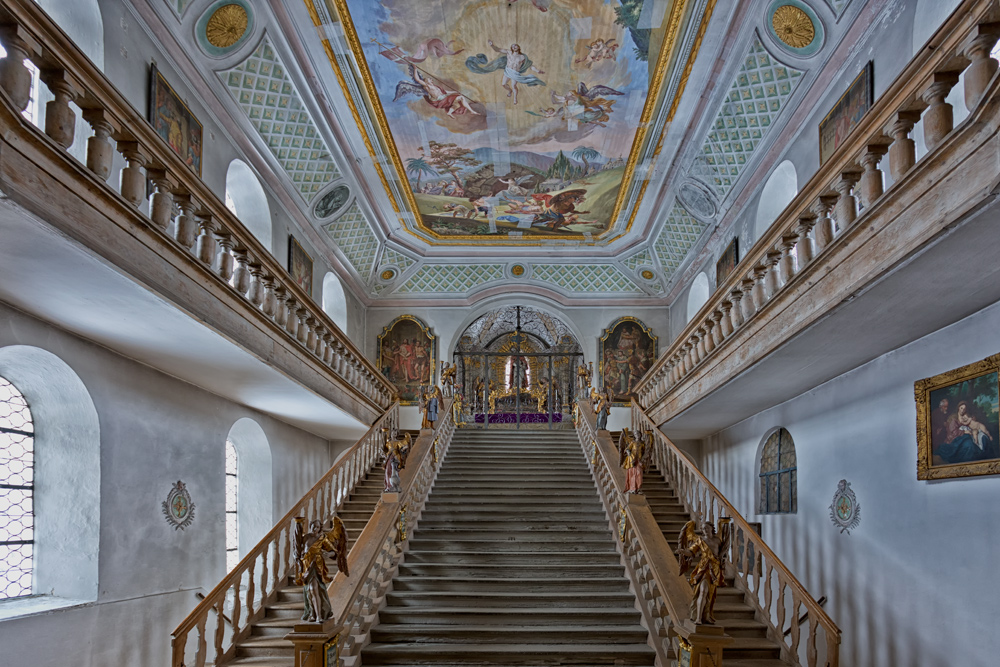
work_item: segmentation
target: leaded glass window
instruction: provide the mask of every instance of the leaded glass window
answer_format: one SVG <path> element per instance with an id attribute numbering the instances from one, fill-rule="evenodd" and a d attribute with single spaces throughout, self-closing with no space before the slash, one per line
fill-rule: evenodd
<path id="1" fill-rule="evenodd" d="M 0 600 L 31 595 L 33 564 L 33 482 L 33 422 L 29 406 L 21 393 L 6 378 L 0 377 Z"/>
<path id="2" fill-rule="evenodd" d="M 239 563 L 238 514 L 237 516 L 238 498 L 237 453 L 235 447 L 231 441 L 227 440 L 225 451 L 225 538 L 227 571 L 231 571 Z"/>
<path id="3" fill-rule="evenodd" d="M 797 465 L 794 444 L 790 435 L 786 429 L 782 428 L 769 435 L 762 452 L 759 476 L 760 491 L 758 512 L 764 514 L 797 513 Z"/>

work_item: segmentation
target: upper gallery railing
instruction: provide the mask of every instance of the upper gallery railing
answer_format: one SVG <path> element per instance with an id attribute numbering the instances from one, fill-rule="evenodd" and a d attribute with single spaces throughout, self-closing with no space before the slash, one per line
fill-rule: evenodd
<path id="1" fill-rule="evenodd" d="M 691 517 L 698 522 L 707 521 L 714 525 L 719 517 L 730 517 L 734 526 L 730 560 L 738 584 L 757 608 L 759 617 L 769 625 L 771 638 L 780 641 L 783 659 L 801 665 L 802 650 L 800 620 L 803 610 L 809 619 L 804 648 L 806 665 L 834 667 L 839 666 L 840 629 L 738 511 L 703 474 L 684 452 L 676 447 L 634 403 L 632 409 L 632 424 L 635 429 L 652 432 L 652 460 L 668 481 Z M 785 634 L 785 624 L 790 625 L 790 633 Z"/>
<path id="2" fill-rule="evenodd" d="M 8 54 L 0 62 L 0 88 L 3 92 L 0 119 L 8 128 L 18 126 L 56 153 L 57 158 L 77 162 L 67 150 L 74 142 L 75 116 L 71 101 L 79 107 L 95 133 L 87 139 L 86 169 L 76 169 L 87 184 L 135 209 L 147 198 L 147 177 L 155 186 L 148 216 L 135 212 L 134 216 L 157 237 L 164 258 L 185 257 L 203 266 L 213 283 L 233 292 L 285 332 L 290 346 L 311 356 L 340 379 L 337 384 L 380 415 L 394 400 L 395 388 L 359 350 L 215 194 L 183 161 L 141 115 L 34 1 L 27 0 L 0 0 L 0 39 Z M 33 61 L 55 99 L 46 105 L 44 136 L 20 114 L 28 105 L 32 77 L 23 60 Z M 112 160 L 116 149 L 126 160 L 117 191 L 106 182 L 112 170 Z"/>
<path id="3" fill-rule="evenodd" d="M 890 195 L 910 189 L 931 187 L 936 179 L 914 180 L 955 135 L 952 106 L 944 100 L 964 72 L 964 98 L 971 115 L 958 128 L 972 131 L 994 95 L 997 63 L 989 54 L 998 37 L 1000 13 L 996 0 L 965 0 L 930 40 L 931 48 L 923 48 L 875 103 L 844 142 L 810 180 L 691 321 L 654 364 L 636 388 L 637 397 L 650 415 L 673 391 L 724 349 L 734 350 L 735 342 L 766 306 L 804 280 L 819 281 L 824 274 L 825 260 L 852 241 L 864 243 L 867 221 L 878 215 L 899 215 L 879 205 Z M 922 121 L 927 154 L 917 164 L 914 141 L 908 136 L 918 121 Z M 879 164 L 887 152 L 892 183 L 886 190 Z M 861 213 L 854 186 L 860 185 Z"/>
<path id="4" fill-rule="evenodd" d="M 370 428 L 367 432 L 268 533 L 202 601 L 173 632 L 171 664 L 175 667 L 186 665 L 204 667 L 208 657 L 207 642 L 212 641 L 212 661 L 217 665 L 222 658 L 230 656 L 238 639 L 248 632 L 252 624 L 263 612 L 265 604 L 286 582 L 294 567 L 295 553 L 294 546 L 295 516 L 306 517 L 306 526 L 314 519 L 325 521 L 340 508 L 381 455 L 384 438 L 381 428 L 395 428 L 398 424 L 398 401 Z M 195 630 L 194 647 L 191 643 L 191 631 Z M 186 654 L 193 654 L 193 660 L 185 660 Z M 352 550 L 352 554 L 358 549 L 359 539 Z M 210 638 L 208 631 L 210 625 L 212 629 Z"/>

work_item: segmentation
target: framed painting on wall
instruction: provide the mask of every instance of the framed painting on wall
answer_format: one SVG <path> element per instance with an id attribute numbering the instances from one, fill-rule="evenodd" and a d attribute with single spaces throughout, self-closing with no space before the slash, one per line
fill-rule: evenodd
<path id="1" fill-rule="evenodd" d="M 869 61 L 819 125 L 819 149 L 820 165 L 824 164 L 835 151 L 846 139 L 857 125 L 873 103 L 873 62 Z"/>
<path id="2" fill-rule="evenodd" d="M 735 236 L 723 252 L 716 264 L 716 286 L 721 285 L 736 267 L 739 261 L 739 238 Z"/>
<path id="3" fill-rule="evenodd" d="M 312 296 L 312 285 L 313 261 L 311 257 L 293 236 L 289 236 L 288 257 L 288 267 L 289 273 L 295 283 L 305 291 L 310 296 Z"/>
<path id="4" fill-rule="evenodd" d="M 977 362 L 916 382 L 914 387 L 917 410 L 918 479 L 940 479 L 1000 473 L 1000 396 L 998 392 L 998 373 L 1000 369 L 1000 353 Z"/>
<path id="5" fill-rule="evenodd" d="M 203 126 L 159 72 L 154 62 L 150 64 L 149 103 L 149 121 L 158 135 L 163 138 L 193 171 L 200 177 L 202 172 Z"/>
<path id="6" fill-rule="evenodd" d="M 436 360 L 436 338 L 422 321 L 412 315 L 401 315 L 387 325 L 378 337 L 379 367 L 385 377 L 399 389 L 400 405 L 417 405 L 421 388 L 434 384 Z"/>
<path id="7" fill-rule="evenodd" d="M 634 397 L 634 388 L 657 358 L 657 338 L 650 329 L 637 319 L 632 317 L 622 317 L 612 323 L 603 333 L 600 339 L 598 372 L 600 389 L 607 385 L 612 390 L 614 406 L 629 406 Z"/>

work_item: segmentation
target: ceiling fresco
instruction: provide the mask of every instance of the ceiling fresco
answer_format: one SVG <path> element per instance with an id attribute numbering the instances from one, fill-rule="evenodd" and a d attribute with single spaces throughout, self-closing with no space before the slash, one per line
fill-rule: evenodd
<path id="1" fill-rule="evenodd" d="M 401 176 L 418 229 L 433 239 L 510 243 L 547 239 L 592 240 L 607 234 L 624 215 L 621 206 L 636 178 L 637 166 L 653 154 L 656 142 L 647 140 L 646 126 L 659 101 L 667 55 L 674 47 L 687 1 L 662 2 L 662 16 L 652 16 L 642 0 L 523 0 L 516 2 L 476 0 L 331 0 L 342 20 L 385 142 Z"/>

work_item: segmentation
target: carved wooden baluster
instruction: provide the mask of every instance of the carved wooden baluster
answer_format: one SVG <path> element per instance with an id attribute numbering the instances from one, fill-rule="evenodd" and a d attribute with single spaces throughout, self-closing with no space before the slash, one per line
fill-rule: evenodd
<path id="1" fill-rule="evenodd" d="M 203 667 L 206 663 L 207 644 L 206 639 L 206 628 L 207 616 L 201 616 L 196 624 L 197 636 L 197 645 L 195 661 L 196 667 Z"/>
<path id="2" fill-rule="evenodd" d="M 692 367 L 697 366 L 704 357 L 705 353 L 704 342 L 704 331 L 699 327 L 693 332 L 691 337 L 692 345 L 691 353 L 692 361 Z"/>
<path id="3" fill-rule="evenodd" d="M 53 69 L 40 71 L 40 78 L 48 87 L 55 98 L 46 104 L 45 123 L 45 133 L 64 149 L 67 149 L 74 143 L 76 115 L 70 104 L 81 95 L 77 85 L 66 70 L 59 69 Z"/>
<path id="4" fill-rule="evenodd" d="M 259 586 L 261 593 L 261 608 L 270 590 L 268 578 L 269 571 L 268 568 L 268 549 L 266 545 L 261 556 L 261 572 L 259 582 Z"/>
<path id="5" fill-rule="evenodd" d="M 284 327 L 286 323 L 286 316 L 287 314 L 285 305 L 286 291 L 284 287 L 275 280 L 275 286 L 273 290 L 275 301 L 274 322 L 280 327 Z"/>
<path id="6" fill-rule="evenodd" d="M 285 574 L 289 575 L 293 572 L 292 565 L 291 547 L 293 538 L 293 530 L 290 524 L 283 532 L 283 547 L 282 562 L 284 565 L 283 569 Z"/>
<path id="7" fill-rule="evenodd" d="M 721 345 L 726 335 L 724 329 L 723 321 L 728 321 L 728 313 L 720 309 L 716 309 L 710 316 L 712 324 L 711 327 L 713 349 Z"/>
<path id="8" fill-rule="evenodd" d="M 15 24 L 10 24 L 0 28 L 0 38 L 8 54 L 0 62 L 0 85 L 7 94 L 13 105 L 19 113 L 26 109 L 30 99 L 32 76 L 31 72 L 23 63 L 29 57 L 29 53 L 34 54 L 40 51 L 38 44 L 22 26 Z"/>
<path id="9" fill-rule="evenodd" d="M 855 171 L 843 171 L 835 187 L 838 193 L 835 215 L 839 233 L 844 233 L 854 222 L 857 216 L 857 201 L 853 193 L 854 187 L 861 175 Z"/>
<path id="10" fill-rule="evenodd" d="M 148 157 L 136 141 L 120 141 L 116 144 L 118 150 L 126 160 L 126 165 L 122 170 L 120 176 L 120 192 L 123 198 L 136 208 L 145 200 L 146 192 L 146 177 L 144 168 L 148 161 Z"/>
<path id="11" fill-rule="evenodd" d="M 297 333 L 297 340 L 308 347 L 309 329 L 307 320 L 309 313 L 303 304 L 296 312 L 298 320 Z"/>
<path id="12" fill-rule="evenodd" d="M 195 216 L 195 212 L 197 205 L 190 195 L 175 195 L 180 212 L 176 220 L 174 231 L 174 237 L 185 248 L 190 249 L 194 246 L 197 238 L 198 230 L 198 223 Z"/>
<path id="13" fill-rule="evenodd" d="M 861 163 L 864 169 L 860 182 L 860 188 L 861 201 L 866 208 L 870 207 L 884 192 L 884 184 L 883 173 L 878 167 L 881 160 L 888 150 L 887 146 L 883 144 L 869 144 L 861 157 Z"/>
<path id="14" fill-rule="evenodd" d="M 810 212 L 806 212 L 800 215 L 798 224 L 795 230 L 797 237 L 795 249 L 796 249 L 796 258 L 799 272 L 812 260 L 815 254 L 815 247 L 812 235 L 813 228 L 816 223 L 816 218 L 814 214 Z"/>
<path id="15" fill-rule="evenodd" d="M 231 235 L 227 231 L 223 230 L 218 233 L 218 244 L 219 248 L 216 265 L 219 276 L 225 281 L 229 282 L 233 276 L 235 267 L 235 259 L 233 255 L 234 240 Z"/>
<path id="16" fill-rule="evenodd" d="M 797 271 L 796 262 L 796 248 L 799 238 L 798 228 L 782 236 L 781 247 L 781 258 L 779 266 L 780 272 L 780 281 L 783 285 L 788 283 L 795 275 Z"/>
<path id="17" fill-rule="evenodd" d="M 758 312 L 766 303 L 769 297 L 768 291 L 765 286 L 765 279 L 769 270 L 766 255 L 765 260 L 755 265 L 752 270 L 752 275 L 753 285 L 751 291 L 752 302 L 754 307 L 754 312 Z"/>
<path id="18" fill-rule="evenodd" d="M 742 288 L 737 287 L 731 291 L 728 300 L 722 303 L 723 314 L 728 314 L 728 325 L 725 317 L 723 321 L 723 327 L 724 333 L 727 338 L 744 322 L 741 303 L 743 296 Z"/>
<path id="19" fill-rule="evenodd" d="M 173 215 L 173 197 L 172 190 L 174 186 L 168 173 L 163 168 L 149 168 L 146 173 L 155 187 L 155 191 L 152 196 L 150 204 L 150 219 L 154 225 L 162 230 L 166 230 L 170 223 Z"/>
<path id="20" fill-rule="evenodd" d="M 767 252 L 765 258 L 766 272 L 764 278 L 764 292 L 767 302 L 771 299 L 783 285 L 781 273 L 782 251 L 780 248 L 773 248 Z"/>
<path id="21" fill-rule="evenodd" d="M 773 572 L 773 568 L 769 560 L 766 566 L 764 583 L 765 599 L 764 611 L 766 617 L 771 617 L 772 611 L 772 607 L 773 585 L 774 581 Z"/>
<path id="22" fill-rule="evenodd" d="M 793 599 L 791 618 L 791 654 L 797 656 L 799 651 L 800 635 L 799 617 L 800 602 L 796 595 Z"/>
<path id="23" fill-rule="evenodd" d="M 744 296 L 741 303 L 742 307 L 742 317 L 744 323 L 752 318 L 756 311 L 756 305 L 753 296 L 753 292 L 755 282 L 752 269 L 741 282 L 740 287 Z"/>
<path id="24" fill-rule="evenodd" d="M 817 621 L 811 614 L 808 618 L 809 628 L 806 649 L 808 667 L 817 667 L 817 650 L 816 643 L 817 639 L 818 623 Z M 838 663 L 829 663 L 833 665 Z M 829 652 L 828 654 L 828 662 L 829 660 Z"/>
<path id="25" fill-rule="evenodd" d="M 263 301 L 261 307 L 263 313 L 270 318 L 274 318 L 277 311 L 277 300 L 275 294 L 275 282 L 273 277 L 269 274 L 264 274 L 261 279 L 264 291 Z"/>
<path id="26" fill-rule="evenodd" d="M 247 293 L 247 297 L 252 304 L 258 308 L 263 305 L 264 297 L 264 288 L 262 280 L 263 269 L 260 263 L 251 261 L 247 266 L 251 276 L 250 285 Z"/>
<path id="27" fill-rule="evenodd" d="M 919 112 L 913 111 L 899 111 L 892 115 L 885 129 L 885 133 L 893 139 L 888 151 L 889 157 L 890 173 L 894 183 L 902 179 L 913 166 L 916 160 L 915 141 L 909 136 L 915 124 L 920 118 Z"/>
<path id="28" fill-rule="evenodd" d="M 198 218 L 200 233 L 196 245 L 196 254 L 200 261 L 210 267 L 212 266 L 216 257 L 216 246 L 215 233 L 219 228 L 219 223 L 210 213 L 204 213 Z"/>
<path id="29" fill-rule="evenodd" d="M 280 557 L 280 537 L 281 531 L 279 531 L 277 537 L 271 542 L 270 546 L 271 550 L 272 564 L 271 568 L 273 581 L 271 585 L 271 591 L 281 586 Z"/>
<path id="30" fill-rule="evenodd" d="M 214 640 L 214 644 L 215 656 L 213 662 L 218 665 L 223 654 L 223 647 L 225 623 L 224 606 L 225 597 L 220 598 L 213 607 L 216 614 L 216 624 Z"/>
<path id="31" fill-rule="evenodd" d="M 991 51 L 998 38 L 998 34 L 995 25 L 977 25 L 960 48 L 960 52 L 970 61 L 970 66 L 964 71 L 964 96 L 967 109 L 971 112 L 978 106 L 987 88 L 998 68 L 998 61 L 991 57 Z"/>
<path id="32" fill-rule="evenodd" d="M 236 265 L 234 270 L 232 283 L 235 290 L 242 295 L 246 295 L 250 288 L 251 275 L 248 266 L 248 252 L 246 248 L 242 246 L 236 246 L 232 251 Z"/>
<path id="33" fill-rule="evenodd" d="M 286 310 L 285 330 L 294 338 L 297 332 L 298 327 L 297 304 L 296 300 L 289 293 L 285 298 Z"/>
<path id="34" fill-rule="evenodd" d="M 115 131 L 115 124 L 113 118 L 106 110 L 98 108 L 84 109 L 83 116 L 95 133 L 87 139 L 86 162 L 88 169 L 102 180 L 107 180 L 111 171 L 115 149 L 110 138 Z"/>
<path id="35" fill-rule="evenodd" d="M 921 94 L 921 98 L 929 106 L 922 115 L 925 142 L 928 152 L 933 151 L 953 129 L 953 107 L 945 99 L 953 86 L 958 82 L 958 72 L 936 72 L 930 77 Z"/>
<path id="36" fill-rule="evenodd" d="M 242 574 L 236 578 L 232 586 L 234 602 L 233 601 L 231 644 L 235 644 L 238 638 L 240 629 L 241 611 L 242 602 L 240 588 L 242 578 Z"/>
<path id="37" fill-rule="evenodd" d="M 786 610 L 786 587 L 783 574 L 779 571 L 778 575 L 777 608 L 777 624 L 778 632 L 782 634 L 785 630 Z M 781 642 L 784 643 L 783 637 Z"/>
<path id="38" fill-rule="evenodd" d="M 836 235 L 836 228 L 835 221 L 830 217 L 830 213 L 837 201 L 837 195 L 822 195 L 811 205 L 811 211 L 816 215 L 815 252 L 818 255 L 832 242 Z"/>

